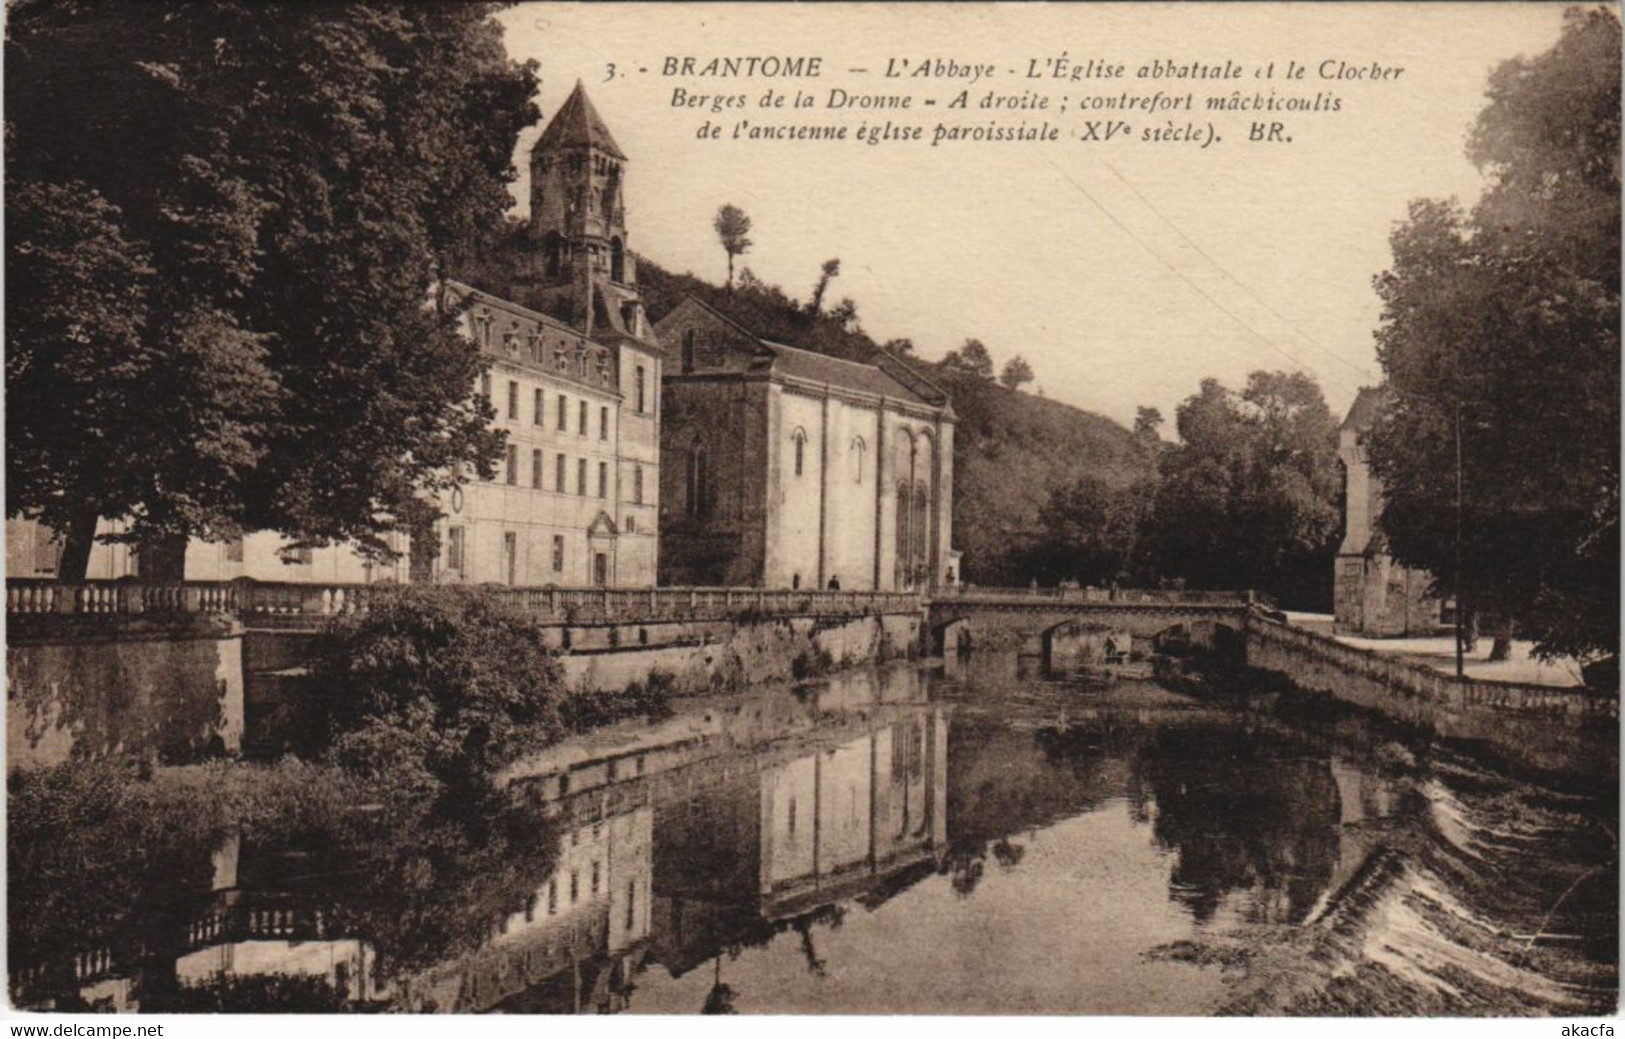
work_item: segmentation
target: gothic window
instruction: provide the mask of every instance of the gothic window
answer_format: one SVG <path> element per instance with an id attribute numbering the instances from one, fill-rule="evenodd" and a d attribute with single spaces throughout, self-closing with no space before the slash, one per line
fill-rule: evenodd
<path id="1" fill-rule="evenodd" d="M 896 490 L 895 535 L 896 584 L 899 589 L 907 589 L 911 584 L 909 558 L 912 541 L 912 529 L 910 504 L 911 498 L 909 484 L 906 479 L 898 482 Z"/>
<path id="2" fill-rule="evenodd" d="M 799 477 L 804 473 L 804 463 L 806 435 L 801 429 L 796 429 L 792 436 L 794 447 L 794 474 Z"/>
<path id="3" fill-rule="evenodd" d="M 611 239 L 611 280 L 617 283 L 625 283 L 625 250 L 623 241 L 618 237 Z"/>

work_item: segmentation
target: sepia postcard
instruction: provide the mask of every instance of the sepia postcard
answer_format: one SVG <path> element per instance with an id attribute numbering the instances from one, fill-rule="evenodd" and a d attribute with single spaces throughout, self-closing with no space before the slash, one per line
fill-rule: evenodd
<path id="1" fill-rule="evenodd" d="M 5 10 L 6 966 L 12 1035 L 190 1036 L 200 1014 L 999 1015 L 1126 1033 L 1148 1018 L 1303 1018 L 1536 1019 L 1529 1034 L 1611 1036 L 1619 999 L 1620 7 L 1594 3 L 657 4 L 8 0 Z M 159 1016 L 100 1032 L 93 1011 Z"/>

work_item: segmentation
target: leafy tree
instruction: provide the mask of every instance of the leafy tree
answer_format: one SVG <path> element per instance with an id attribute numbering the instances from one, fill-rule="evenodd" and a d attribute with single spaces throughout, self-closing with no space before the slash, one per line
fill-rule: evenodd
<path id="1" fill-rule="evenodd" d="M 7 274 L 15 280 L 7 329 L 7 515 L 35 515 L 66 535 L 63 575 L 82 576 L 97 515 L 129 519 L 129 539 L 156 546 L 256 529 L 278 529 L 310 544 L 343 539 L 386 553 L 381 533 L 423 521 L 428 498 L 491 466 L 502 442 L 469 392 L 484 364 L 447 314 L 426 305 L 432 284 L 470 256 L 485 234 L 500 232 L 517 132 L 536 119 L 534 67 L 507 60 L 491 6 L 377 1 L 334 6 L 223 1 L 196 5 L 82 5 L 23 0 L 10 6 L 6 46 L 8 218 Z"/>
<path id="2" fill-rule="evenodd" d="M 1160 430 L 1165 420 L 1159 408 L 1143 405 L 1138 407 L 1132 430 L 1136 440 L 1145 443 L 1160 443 Z"/>
<path id="3" fill-rule="evenodd" d="M 832 258 L 822 264 L 819 278 L 808 306 L 808 311 L 815 316 L 821 312 L 822 303 L 830 281 L 839 275 L 840 269 L 840 259 Z"/>
<path id="4" fill-rule="evenodd" d="M 1210 378 L 1177 409 L 1176 421 L 1181 443 L 1163 452 L 1160 479 L 1146 535 L 1152 564 L 1161 575 L 1181 578 L 1199 587 L 1263 588 L 1300 601 L 1319 592 L 1303 588 L 1305 574 L 1331 571 L 1330 553 L 1339 525 L 1339 474 L 1335 452 L 1336 425 L 1317 384 L 1305 373 L 1254 372 L 1239 395 Z"/>
<path id="5" fill-rule="evenodd" d="M 1387 389 L 1385 407 L 1366 443 L 1374 470 L 1384 483 L 1383 530 L 1396 559 L 1433 572 L 1441 592 L 1458 594 L 1465 607 L 1513 619 L 1549 654 L 1618 654 L 1619 499 L 1620 25 L 1612 11 L 1570 10 L 1559 42 L 1545 54 L 1505 62 L 1490 75 L 1488 102 L 1469 135 L 1467 154 L 1489 177 L 1489 186 L 1470 213 L 1444 202 L 1417 201 L 1392 237 L 1393 266 L 1374 280 L 1385 307 L 1376 337 Z M 1456 576 L 1457 434 L 1461 439 L 1461 572 Z"/>
<path id="6" fill-rule="evenodd" d="M 349 616 L 325 638 L 313 669 L 313 681 L 323 692 L 335 754 L 342 764 L 365 775 L 399 777 L 408 784 L 431 789 L 440 782 L 459 788 L 480 788 L 501 767 L 560 738 L 566 729 L 558 707 L 564 692 L 560 669 L 532 619 L 479 589 L 403 586 L 375 601 L 367 613 Z"/>
<path id="7" fill-rule="evenodd" d="M 994 367 L 992 359 L 987 349 L 978 339 L 968 338 L 959 350 L 949 352 L 940 363 L 943 368 L 952 373 L 966 374 L 989 381 L 993 379 Z"/>
<path id="8" fill-rule="evenodd" d="M 1018 390 L 1022 385 L 1032 382 L 1035 376 L 1032 366 L 1018 354 L 1005 363 L 999 378 L 1000 383 L 1011 390 Z"/>
<path id="9" fill-rule="evenodd" d="M 857 323 L 857 304 L 849 297 L 843 297 L 829 313 L 829 317 L 840 327 L 844 329 L 850 328 Z"/>
<path id="10" fill-rule="evenodd" d="M 727 257 L 728 267 L 727 287 L 731 290 L 733 286 L 735 257 L 745 254 L 753 244 L 748 235 L 751 229 L 751 220 L 745 212 L 732 204 L 724 204 L 717 212 L 713 225 Z"/>
<path id="11" fill-rule="evenodd" d="M 1046 584 L 1072 579 L 1096 586 L 1128 579 L 1141 525 L 1151 502 L 1151 485 L 1143 482 L 1126 488 L 1115 486 L 1097 476 L 1086 475 L 1070 486 L 1055 490 L 1039 515 L 1044 533 L 1032 562 L 1032 576 Z"/>
<path id="12" fill-rule="evenodd" d="M 895 338 L 885 342 L 881 347 L 882 350 L 896 357 L 909 358 L 914 355 L 914 344 L 910 338 Z"/>

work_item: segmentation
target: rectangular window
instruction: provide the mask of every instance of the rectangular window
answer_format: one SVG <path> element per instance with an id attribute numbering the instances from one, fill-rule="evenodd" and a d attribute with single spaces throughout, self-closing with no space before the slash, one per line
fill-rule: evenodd
<path id="1" fill-rule="evenodd" d="M 518 449 L 516 444 L 507 444 L 506 449 L 506 461 L 505 472 L 506 482 L 510 485 L 517 485 L 518 469 Z"/>
<path id="2" fill-rule="evenodd" d="M 508 384 L 507 395 L 507 415 L 509 419 L 517 420 L 519 416 L 519 388 L 517 382 L 510 380 Z"/>
<path id="3" fill-rule="evenodd" d="M 543 452 L 539 449 L 532 449 L 532 486 L 537 489 L 543 489 Z"/>
<path id="4" fill-rule="evenodd" d="M 590 886 L 590 892 L 592 896 L 596 897 L 600 889 L 600 866 L 599 862 L 595 861 L 591 863 Z"/>
<path id="5" fill-rule="evenodd" d="M 635 378 L 636 384 L 635 389 L 636 409 L 639 414 L 647 412 L 646 403 L 645 368 L 641 364 L 635 367 Z"/>
<path id="6" fill-rule="evenodd" d="M 588 432 L 588 425 L 589 405 L 586 400 L 579 401 L 579 417 L 578 428 L 579 434 L 585 436 Z"/>
<path id="7" fill-rule="evenodd" d="M 460 573 L 465 570 L 465 528 L 458 526 L 451 526 L 448 530 L 447 557 L 446 569 Z"/>
<path id="8" fill-rule="evenodd" d="M 505 581 L 509 586 L 516 584 L 517 568 L 517 532 L 505 532 L 503 536 L 503 553 L 504 577 Z"/>
<path id="9" fill-rule="evenodd" d="M 568 413 L 568 401 L 566 395 L 560 394 L 557 401 L 557 429 L 560 431 L 567 431 Z"/>
<path id="10" fill-rule="evenodd" d="M 633 473 L 633 504 L 643 504 L 643 471 L 640 465 L 635 465 Z"/>
<path id="11" fill-rule="evenodd" d="M 552 547 L 552 568 L 554 572 L 563 573 L 565 562 L 565 538 L 561 535 L 554 535 Z"/>
<path id="12" fill-rule="evenodd" d="M 548 912 L 550 916 L 556 914 L 558 906 L 558 883 L 556 878 L 549 880 L 548 891 Z"/>
<path id="13" fill-rule="evenodd" d="M 578 459 L 577 472 L 577 493 L 581 496 L 586 496 L 587 492 L 587 483 L 588 463 L 586 459 Z"/>
<path id="14" fill-rule="evenodd" d="M 481 375 L 481 394 L 489 401 L 492 391 L 492 382 L 490 373 L 486 372 Z"/>
<path id="15" fill-rule="evenodd" d="M 555 472 L 555 491 L 563 494 L 566 490 L 566 470 L 567 460 L 565 454 L 560 454 L 556 456 Z"/>
<path id="16" fill-rule="evenodd" d="M 601 498 L 607 498 L 608 486 L 608 467 L 607 462 L 600 462 L 598 466 L 598 496 Z"/>
<path id="17" fill-rule="evenodd" d="M 533 406 L 534 410 L 533 419 L 533 424 L 541 427 L 544 423 L 544 391 L 538 388 L 534 390 L 533 399 Z"/>
<path id="18" fill-rule="evenodd" d="M 572 871 L 570 875 L 570 904 L 575 906 L 579 897 L 579 875 L 577 871 Z"/>
<path id="19" fill-rule="evenodd" d="M 606 406 L 600 408 L 600 440 L 608 440 L 610 433 L 610 409 Z"/>
<path id="20" fill-rule="evenodd" d="M 628 881 L 627 892 L 627 902 L 625 920 L 625 929 L 629 931 L 634 927 L 636 903 L 636 879 Z"/>

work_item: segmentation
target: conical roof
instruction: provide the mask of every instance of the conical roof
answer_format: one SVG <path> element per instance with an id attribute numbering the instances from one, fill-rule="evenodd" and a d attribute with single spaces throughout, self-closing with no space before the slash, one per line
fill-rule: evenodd
<path id="1" fill-rule="evenodd" d="M 621 160 L 627 159 L 616 144 L 607 127 L 588 98 L 582 83 L 578 80 L 573 90 L 547 125 L 533 150 L 555 150 L 584 146 L 595 148 Z"/>

